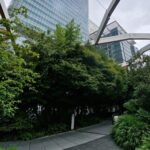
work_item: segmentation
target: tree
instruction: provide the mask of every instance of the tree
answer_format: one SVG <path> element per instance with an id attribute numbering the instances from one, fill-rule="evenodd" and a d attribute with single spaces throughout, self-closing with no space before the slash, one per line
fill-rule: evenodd
<path id="1" fill-rule="evenodd" d="M 28 28 L 23 31 L 24 36 L 27 37 L 25 43 L 28 43 L 32 52 L 39 54 L 39 57 L 37 61 L 34 61 L 35 67 L 35 71 L 39 73 L 41 76 L 37 86 L 39 93 L 36 98 L 36 104 L 42 105 L 45 112 L 44 115 L 45 117 L 50 118 L 48 112 L 50 112 L 52 108 L 57 108 L 62 111 L 60 114 L 65 111 L 73 111 L 77 107 L 86 107 L 84 106 L 98 107 L 98 109 L 103 105 L 107 106 L 111 106 L 117 104 L 122 104 L 124 100 L 124 95 L 126 88 L 126 74 L 123 68 L 122 68 L 113 61 L 104 56 L 96 51 L 95 48 L 89 45 L 82 45 L 80 40 L 79 27 L 77 26 L 72 21 L 64 27 L 57 25 L 54 33 L 50 32 L 44 33 L 38 31 L 34 31 Z"/>
<path id="2" fill-rule="evenodd" d="M 137 55 L 133 60 L 132 59 L 130 63 L 129 78 L 129 86 L 131 90 L 131 98 L 136 100 L 139 107 L 145 109 L 145 110 L 150 111 L 150 103 L 149 99 L 150 93 L 150 75 L 149 77 L 150 71 L 150 57 L 146 55 L 140 56 L 141 55 Z"/>
<path id="3" fill-rule="evenodd" d="M 39 129 L 40 131 L 43 126 L 46 130 L 50 123 L 70 122 L 70 114 L 77 108 L 83 110 L 88 106 L 93 108 L 98 111 L 102 108 L 108 109 L 107 108 L 117 104 L 122 104 L 124 100 L 126 78 L 126 74 L 124 70 L 112 60 L 97 52 L 93 46 L 83 43 L 80 36 L 79 27 L 75 25 L 73 20 L 64 27 L 57 25 L 55 32 L 43 32 L 39 30 L 26 27 L 14 18 L 13 23 L 8 21 L 7 22 L 12 31 L 12 35 L 15 41 L 17 37 L 25 37 L 21 44 L 13 43 L 13 48 L 6 52 L 7 48 L 6 48 L 8 41 L 3 42 L 3 50 L 11 58 L 5 59 L 12 68 L 5 68 L 11 70 L 13 76 L 8 76 L 11 80 L 15 81 L 15 85 L 11 87 L 9 93 L 15 94 L 10 101 L 15 103 L 12 104 L 13 112 L 17 106 L 18 109 L 16 110 L 19 115 L 15 115 L 13 119 L 5 121 L 3 125 L 10 124 L 10 126 L 6 128 L 15 131 L 24 132 L 27 126 L 30 130 L 34 124 L 34 129 Z M 16 87 L 17 88 L 16 93 L 12 93 Z M 41 111 L 37 111 L 39 107 L 41 107 Z M 16 28 L 18 23 L 20 28 Z M 9 60 L 14 63 L 10 64 Z M 17 71 L 17 79 L 15 74 Z M 18 105 L 18 99 L 20 103 Z M 24 124 L 29 124 L 25 126 Z"/>
<path id="4" fill-rule="evenodd" d="M 31 60 L 30 63 L 26 57 L 26 59 L 21 56 L 25 56 L 24 54 L 28 55 L 28 58 L 33 58 L 35 57 L 34 53 L 31 52 L 29 46 L 27 45 L 20 45 L 16 44 L 16 37 L 20 36 L 15 31 L 18 22 L 15 21 L 17 20 L 11 20 L 1 19 L 0 21 L 0 25 L 10 30 L 4 32 L 0 32 L 0 132 L 9 131 L 15 130 L 19 128 L 21 124 L 25 127 L 22 128 L 29 126 L 27 124 L 28 122 L 21 116 L 20 104 L 22 103 L 21 95 L 26 91 L 30 92 L 35 91 L 35 87 L 36 81 L 39 77 L 38 73 L 34 72 L 31 68 L 32 64 L 30 64 Z M 22 117 L 22 120 L 21 120 L 17 118 Z M 4 135 L 6 134 L 1 134 L 3 139 L 3 135 L 6 136 Z M 23 119 L 24 119 L 24 122 L 22 121 Z M 22 124 L 21 121 L 23 122 Z"/>

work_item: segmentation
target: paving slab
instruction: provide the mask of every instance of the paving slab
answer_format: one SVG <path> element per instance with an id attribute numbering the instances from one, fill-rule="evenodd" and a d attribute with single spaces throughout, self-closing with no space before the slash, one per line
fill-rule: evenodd
<path id="1" fill-rule="evenodd" d="M 62 148 L 56 143 L 52 140 L 44 142 L 43 143 L 43 144 L 45 148 L 45 150 L 62 150 Z"/>
<path id="2" fill-rule="evenodd" d="M 28 141 L 20 141 L 16 142 L 2 142 L 4 143 L 0 142 L 0 147 L 2 147 L 6 149 L 9 147 L 13 147 L 17 149 L 17 150 L 21 149 L 22 150 L 28 150 L 30 145 L 30 142 Z"/>
<path id="3" fill-rule="evenodd" d="M 66 138 L 57 137 L 59 138 L 56 138 L 53 140 L 57 145 L 63 149 L 64 149 L 75 146 L 77 144 L 73 142 L 68 141 Z"/>
<path id="4" fill-rule="evenodd" d="M 87 142 L 89 143 L 84 144 L 74 147 L 66 149 L 64 150 L 123 150 L 117 146 L 116 145 L 113 141 L 113 140 L 110 135 L 108 135 L 104 137 L 93 141 L 91 142 Z"/>
<path id="5" fill-rule="evenodd" d="M 1 145 L 5 148 L 11 145 L 12 145 L 18 149 L 16 150 L 62 150 L 66 149 L 71 148 L 70 150 L 93 150 L 108 150 L 114 146 L 115 148 L 115 144 L 114 144 L 112 139 L 108 136 L 111 132 L 112 125 L 111 121 L 105 121 L 99 124 L 84 128 L 69 132 L 58 134 L 51 136 L 44 137 L 35 139 L 30 141 L 22 142 L 24 141 L 12 142 L 8 142 L 0 143 L 0 147 Z M 120 149 L 116 149 L 114 150 L 118 150 Z"/>
<path id="6" fill-rule="evenodd" d="M 16 147 L 17 150 L 21 150 L 19 149 L 24 150 L 29 150 L 30 146 L 30 142 L 21 142 L 17 145 L 19 146 L 15 146 L 15 144 L 14 147 Z"/>
<path id="7" fill-rule="evenodd" d="M 44 148 L 43 142 L 39 141 L 31 141 L 30 144 L 29 150 L 45 150 L 45 146 Z M 23 149 L 18 149 L 21 150 Z"/>
<path id="8" fill-rule="evenodd" d="M 112 126 L 112 123 L 109 119 L 108 121 L 103 122 L 99 124 L 85 128 L 77 130 L 79 131 L 82 132 L 97 134 L 108 135 L 111 133 Z"/>

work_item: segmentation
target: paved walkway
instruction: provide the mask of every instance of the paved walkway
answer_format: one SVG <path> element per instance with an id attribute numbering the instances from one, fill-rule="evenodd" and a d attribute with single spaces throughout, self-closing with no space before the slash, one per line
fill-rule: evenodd
<path id="1" fill-rule="evenodd" d="M 70 148 L 64 150 L 122 150 L 117 146 L 116 146 L 110 135 L 108 135 L 106 136 L 101 138 L 93 141 L 92 142 L 88 142 L 88 143 L 77 146 Z"/>
<path id="2" fill-rule="evenodd" d="M 4 147 L 5 148 L 11 145 L 17 148 L 17 150 L 66 150 L 64 149 L 73 150 L 120 150 L 113 142 L 113 141 L 110 136 L 111 129 L 112 125 L 111 126 L 111 121 L 106 121 L 102 123 L 92 126 L 74 131 L 64 133 L 55 135 L 53 136 L 41 138 L 29 141 L 24 142 L 22 141 L 14 142 L 10 142 L 0 143 L 0 145 Z"/>

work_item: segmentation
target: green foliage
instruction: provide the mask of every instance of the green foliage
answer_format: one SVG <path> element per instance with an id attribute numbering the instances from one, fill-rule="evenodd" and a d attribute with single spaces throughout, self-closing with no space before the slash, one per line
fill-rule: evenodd
<path id="1" fill-rule="evenodd" d="M 59 25 L 56 25 L 56 29 L 53 35 L 54 41 L 55 43 L 53 44 L 54 48 L 54 49 L 59 50 L 66 50 L 71 48 L 75 46 L 80 43 L 80 31 L 79 27 L 75 25 L 74 21 L 72 20 L 71 22 L 67 24 L 65 28 Z"/>
<path id="2" fill-rule="evenodd" d="M 142 145 L 138 148 L 135 149 L 137 150 L 149 150 L 150 148 L 150 137 L 148 137 L 144 139 Z"/>
<path id="3" fill-rule="evenodd" d="M 64 27 L 57 25 L 55 32 L 47 34 L 45 33 L 34 32 L 29 29 L 27 31 L 29 32 L 24 32 L 28 38 L 25 42 L 30 44 L 32 51 L 39 54 L 39 58 L 36 62 L 35 70 L 41 74 L 39 85 L 39 89 L 42 93 L 40 99 L 43 99 L 42 104 L 46 107 L 52 105 L 57 105 L 57 107 L 62 105 L 65 107 L 67 104 L 69 108 L 76 105 L 86 105 L 90 103 L 94 105 L 94 101 L 90 100 L 94 94 L 95 98 L 95 105 L 102 102 L 98 99 L 107 99 L 109 105 L 118 101 L 123 101 L 122 96 L 126 89 L 125 87 L 126 77 L 125 71 L 121 67 L 111 60 L 105 57 L 105 58 L 99 53 L 95 51 L 92 47 L 88 45 L 82 46 L 80 43 L 79 27 L 75 25 L 73 21 Z M 118 87 L 118 90 L 115 88 Z"/>
<path id="4" fill-rule="evenodd" d="M 34 138 L 33 134 L 30 132 L 21 132 L 19 136 L 18 137 L 19 140 L 24 140 L 25 141 L 30 140 Z"/>
<path id="5" fill-rule="evenodd" d="M 134 93 L 135 97 L 139 98 L 138 99 L 138 103 L 141 108 L 145 109 L 145 110 L 150 112 L 150 101 L 149 96 L 150 98 L 150 84 L 148 83 L 141 83 L 143 84 L 139 84 L 135 89 Z"/>
<path id="6" fill-rule="evenodd" d="M 142 144 L 142 142 L 145 138 L 146 137 L 150 135 L 150 131 L 149 127 L 150 121 L 150 98 L 149 100 L 150 94 L 150 65 L 150 57 L 148 56 L 143 56 L 137 55 L 136 57 L 129 62 L 128 81 L 128 97 L 129 101 L 124 104 L 124 106 L 129 114 L 133 114 L 132 115 L 124 115 L 120 117 L 118 122 L 114 125 L 113 130 L 113 136 L 115 140 L 118 144 L 119 145 L 125 149 L 130 150 L 134 149 Z M 149 146 L 148 145 L 146 141 L 143 146 L 141 146 L 141 149 L 145 147 L 145 148 L 150 149 L 145 146 Z"/>
<path id="7" fill-rule="evenodd" d="M 138 118 L 143 121 L 149 124 L 150 124 L 150 112 L 146 111 L 145 110 L 140 108 L 137 112 L 136 114 L 137 118 Z"/>
<path id="8" fill-rule="evenodd" d="M 81 40 L 79 26 L 75 25 L 73 20 L 64 27 L 57 25 L 55 32 L 42 32 L 38 29 L 34 30 L 26 27 L 18 20 L 17 15 L 21 13 L 26 14 L 27 13 L 24 7 L 19 9 L 15 9 L 14 14 L 12 11 L 13 18 L 11 21 L 7 20 L 0 22 L 4 26 L 9 28 L 12 32 L 5 35 L 2 32 L 0 39 L 2 44 L 0 46 L 0 115 L 3 116 L 0 127 L 1 132 L 6 133 L 10 132 L 15 134 L 21 139 L 29 139 L 33 137 L 36 131 L 40 133 L 39 129 L 43 128 L 51 134 L 57 132 L 66 131 L 68 126 L 59 124 L 59 123 L 64 122 L 65 124 L 69 122 L 70 115 L 76 107 L 83 106 L 90 106 L 98 110 L 102 107 L 110 106 L 115 104 L 120 105 L 124 102 L 126 89 L 126 73 L 124 69 L 118 65 L 112 60 L 99 53 L 89 44 L 83 44 Z M 19 37 L 25 37 L 21 44 L 16 44 L 15 40 Z M 12 40 L 13 48 L 9 41 L 2 38 L 5 37 Z M 42 107 L 41 112 L 36 111 L 39 105 Z"/>
<path id="9" fill-rule="evenodd" d="M 132 113 L 132 114 L 137 112 L 138 108 L 139 108 L 136 100 L 131 100 L 129 101 L 125 103 L 124 102 L 124 106 L 123 104 L 124 108 L 127 108 L 125 109 L 129 112 L 127 113 Z"/>
<path id="10" fill-rule="evenodd" d="M 34 72 L 33 65 L 29 59 L 36 57 L 35 55 L 36 54 L 31 52 L 31 50 L 28 45 L 17 45 L 15 42 L 17 36 L 18 36 L 17 32 L 15 32 L 15 28 L 18 27 L 19 22 L 16 21 L 18 20 L 12 19 L 14 20 L 9 20 L 1 19 L 0 21 L 0 25 L 6 27 L 8 31 L 0 33 L 0 117 L 0 132 L 3 133 L 1 137 L 2 138 L 4 138 L 6 132 L 6 134 L 13 131 L 15 132 L 26 129 L 29 127 L 28 121 L 24 119 L 24 115 L 20 116 L 22 109 L 19 111 L 20 107 L 23 103 L 22 104 L 23 100 L 22 95 L 25 93 L 29 95 L 32 91 L 32 93 L 36 91 L 35 86 L 36 82 L 39 77 L 39 75 L 38 74 Z M 16 117 L 16 112 L 18 113 Z M 24 57 L 27 56 L 28 54 L 28 57 Z M 23 112 L 26 113 L 27 111 Z"/>
<path id="11" fill-rule="evenodd" d="M 113 127 L 112 134 L 117 144 L 126 150 L 133 150 L 140 145 L 141 145 L 142 141 L 146 136 L 150 135 L 150 130 L 149 126 L 145 123 L 139 120 L 135 117 L 130 115 L 122 115 L 124 116 L 120 116 L 118 121 L 117 121 Z"/>
<path id="12" fill-rule="evenodd" d="M 0 127 L 0 131 L 1 135 L 0 139 L 1 141 L 16 140 L 28 140 L 32 138 L 33 137 L 32 132 L 34 130 L 33 126 L 34 124 L 33 120 L 32 120 L 28 118 L 27 117 L 27 113 L 25 117 L 23 112 L 22 114 L 21 111 L 16 110 L 21 114 L 16 113 L 16 114 L 13 118 L 9 119 L 11 118 L 6 118 L 2 120 Z"/>
<path id="13" fill-rule="evenodd" d="M 136 99 L 137 103 L 139 107 L 146 110 L 146 111 L 150 111 L 150 98 L 149 100 L 150 94 L 150 56 L 141 56 L 137 55 L 135 59 L 131 60 L 129 67 L 130 65 L 130 70 L 128 74 L 129 84 L 130 91 L 128 92 L 132 92 L 130 98 L 135 99 Z"/>
<path id="14" fill-rule="evenodd" d="M 76 127 L 79 128 L 88 126 L 99 123 L 103 120 L 102 119 L 98 117 L 91 115 L 87 116 L 80 116 L 76 118 Z"/>
<path id="15" fill-rule="evenodd" d="M 27 17 L 27 12 L 28 14 L 27 9 L 27 8 L 23 6 L 18 9 L 19 8 L 14 8 L 12 5 L 8 7 L 10 8 L 8 9 L 10 17 L 14 18 L 15 16 L 17 18 L 18 15 L 25 15 L 23 16 Z"/>
<path id="16" fill-rule="evenodd" d="M 18 57 L 12 52 L 7 51 L 0 48 L 0 89 L 0 112 L 2 116 L 6 116 L 11 117 L 14 115 L 15 111 L 17 108 L 17 104 L 20 100 L 19 99 L 19 94 L 21 94 L 23 92 L 23 88 L 27 86 L 31 86 L 32 83 L 35 83 L 34 79 L 36 75 L 36 74 L 33 73 L 32 70 L 26 68 L 25 65 L 25 61 L 21 58 Z"/>
<path id="17" fill-rule="evenodd" d="M 31 121 L 24 117 L 20 115 L 19 117 L 17 116 L 15 116 L 16 118 L 10 122 L 9 121 L 9 125 L 7 121 L 1 125 L 0 130 L 2 132 L 7 132 L 18 131 L 31 130 L 33 128 L 33 124 L 32 126 Z"/>
<path id="18" fill-rule="evenodd" d="M 49 135 L 58 133 L 65 132 L 69 130 L 69 126 L 63 123 L 58 123 L 60 124 L 52 124 L 48 125 L 47 135 L 48 133 Z"/>
<path id="19" fill-rule="evenodd" d="M 10 147 L 3 149 L 5 148 L 0 147 L 0 150 L 17 150 L 15 147 L 11 146 Z"/>

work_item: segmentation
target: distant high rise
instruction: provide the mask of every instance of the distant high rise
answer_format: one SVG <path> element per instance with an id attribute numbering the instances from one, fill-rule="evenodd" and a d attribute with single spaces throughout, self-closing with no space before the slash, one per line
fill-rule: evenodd
<path id="1" fill-rule="evenodd" d="M 127 40 L 129 41 L 111 42 L 113 43 L 101 44 L 96 47 L 103 49 L 107 55 L 115 60 L 119 63 L 123 63 L 128 61 L 128 60 L 132 58 L 135 53 L 135 51 L 137 51 L 134 45 L 135 43 L 135 41 L 131 40 Z M 115 35 L 125 34 L 126 32 L 117 21 L 115 21 L 107 25 L 102 36 L 102 37 L 117 36 Z M 93 36 L 97 31 L 98 30 L 98 26 L 97 26 L 92 22 L 88 25 L 90 26 L 90 30 L 94 30 L 96 31 L 92 33 L 90 33 L 90 36 Z M 97 28 L 97 30 L 94 29 L 96 29 Z"/>
<path id="2" fill-rule="evenodd" d="M 90 20 L 89 21 L 89 34 L 93 34 L 94 33 L 98 30 L 98 26 L 93 22 Z"/>
<path id="3" fill-rule="evenodd" d="M 46 31 L 49 29 L 53 31 L 55 28 L 56 24 L 60 24 L 63 26 L 64 26 L 69 22 L 72 20 L 74 20 L 76 24 L 80 25 L 81 34 L 83 38 L 84 42 L 86 40 L 88 40 L 88 34 L 89 36 L 88 29 L 88 0 L 12 0 L 11 5 L 11 7 L 18 8 L 21 6 L 25 6 L 28 10 L 28 18 L 26 18 L 22 16 L 20 16 L 20 20 L 25 24 L 29 26 L 37 26 L 35 27 L 42 29 L 40 30 Z"/>

